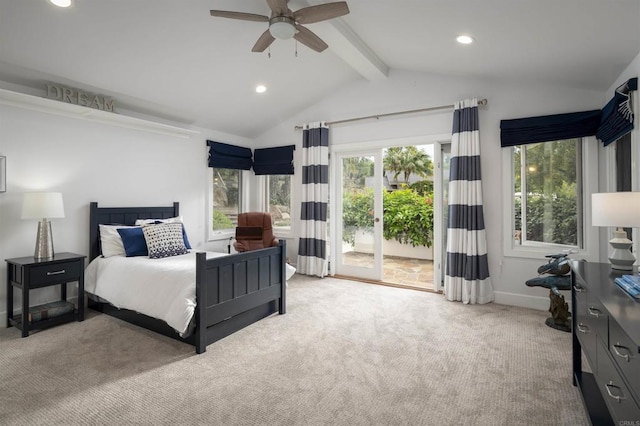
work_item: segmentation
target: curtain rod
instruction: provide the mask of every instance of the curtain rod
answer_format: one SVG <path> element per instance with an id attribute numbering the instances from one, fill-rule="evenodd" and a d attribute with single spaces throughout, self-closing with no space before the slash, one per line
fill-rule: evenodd
<path id="1" fill-rule="evenodd" d="M 369 119 L 378 119 L 382 117 L 385 117 L 423 112 L 433 111 L 447 109 L 453 109 L 455 105 L 451 104 L 453 105 L 448 105 L 433 107 L 418 109 L 387 113 L 352 118 L 327 122 L 324 124 L 328 125 L 339 124 Z M 487 105 L 488 101 L 486 98 L 478 100 L 478 105 L 483 106 Z M 296 124 L 295 130 L 300 130 L 305 127 Z"/>

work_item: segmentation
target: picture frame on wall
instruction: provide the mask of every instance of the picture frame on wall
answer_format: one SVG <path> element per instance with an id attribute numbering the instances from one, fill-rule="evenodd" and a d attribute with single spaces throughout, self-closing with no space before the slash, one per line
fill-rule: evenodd
<path id="1" fill-rule="evenodd" d="M 0 156 L 0 192 L 6 192 L 6 156 Z"/>

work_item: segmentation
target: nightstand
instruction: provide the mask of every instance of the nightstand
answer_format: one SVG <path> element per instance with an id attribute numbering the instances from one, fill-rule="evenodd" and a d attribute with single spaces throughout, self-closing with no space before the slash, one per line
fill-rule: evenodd
<path id="1" fill-rule="evenodd" d="M 37 260 L 33 256 L 10 259 L 6 259 L 7 265 L 7 327 L 14 326 L 22 331 L 22 337 L 27 337 L 31 330 L 45 328 L 75 320 L 84 321 L 84 260 L 86 256 L 73 253 L 57 253 L 52 260 Z M 67 301 L 67 284 L 71 282 L 78 282 L 78 291 L 77 308 L 70 312 L 37 321 L 30 321 L 29 291 L 33 289 L 57 285 L 61 285 L 61 301 Z M 22 313 L 14 316 L 13 309 L 14 287 L 20 288 L 22 297 Z M 31 307 L 32 310 L 38 307 Z"/>

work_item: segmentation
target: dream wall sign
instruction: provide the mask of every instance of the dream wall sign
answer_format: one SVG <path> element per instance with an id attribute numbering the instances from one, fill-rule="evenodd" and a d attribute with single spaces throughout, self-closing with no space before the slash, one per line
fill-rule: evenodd
<path id="1" fill-rule="evenodd" d="M 100 95 L 96 95 L 81 91 L 81 90 L 60 85 L 46 83 L 46 98 L 100 110 L 110 112 L 114 112 L 114 100 Z"/>

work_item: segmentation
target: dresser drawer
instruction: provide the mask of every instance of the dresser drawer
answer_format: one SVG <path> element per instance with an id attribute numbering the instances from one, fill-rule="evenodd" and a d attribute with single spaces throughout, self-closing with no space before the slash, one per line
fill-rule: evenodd
<path id="1" fill-rule="evenodd" d="M 56 282 L 65 282 L 78 280 L 82 272 L 82 262 L 78 261 L 71 261 L 69 262 L 63 262 L 31 267 L 30 272 L 30 284 L 33 289 L 41 285 Z"/>
<path id="2" fill-rule="evenodd" d="M 610 325 L 610 339 L 609 350 L 611 357 L 619 368 L 621 372 L 625 377 L 628 383 L 633 384 L 640 384 L 640 358 L 638 352 L 638 345 L 633 342 L 620 327 L 617 323 L 612 321 Z M 635 398 L 640 402 L 640 394 L 638 394 L 638 389 L 632 389 Z"/>
<path id="3" fill-rule="evenodd" d="M 573 308 L 576 321 L 576 327 L 575 334 L 579 340 L 582 347 L 583 351 L 589 360 L 591 366 L 595 369 L 596 363 L 596 324 L 594 321 L 595 317 L 587 313 L 588 301 L 588 289 L 577 282 L 574 286 L 576 304 Z"/>
<path id="4" fill-rule="evenodd" d="M 616 424 L 624 424 L 624 422 L 634 422 L 640 419 L 640 409 L 636 403 L 627 386 L 620 376 L 608 351 L 600 342 L 597 346 L 597 373 L 596 378 L 603 397 Z"/>
<path id="5" fill-rule="evenodd" d="M 587 295 L 587 300 L 586 313 L 593 327 L 595 332 L 605 345 L 606 347 L 608 344 L 609 329 L 608 324 L 608 315 L 606 310 L 600 302 L 591 295 Z"/>

